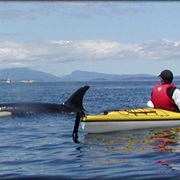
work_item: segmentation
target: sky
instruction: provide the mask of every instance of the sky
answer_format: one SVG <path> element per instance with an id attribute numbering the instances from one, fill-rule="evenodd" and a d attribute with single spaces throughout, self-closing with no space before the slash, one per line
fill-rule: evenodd
<path id="1" fill-rule="evenodd" d="M 176 1 L 115 1 L 52 1 L 14 1 L 0 1 L 0 69 L 19 67 L 26 67 L 31 69 L 49 73 L 60 77 L 71 73 L 76 70 L 113 74 L 147 74 L 158 75 L 163 69 L 170 69 L 176 75 L 180 75 L 180 2 Z"/>

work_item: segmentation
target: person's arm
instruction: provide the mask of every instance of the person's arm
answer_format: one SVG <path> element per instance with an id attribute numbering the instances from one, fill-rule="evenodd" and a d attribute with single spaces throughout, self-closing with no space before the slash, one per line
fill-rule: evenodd
<path id="1" fill-rule="evenodd" d="M 175 89 L 173 94 L 172 97 L 172 98 L 180 111 L 180 90 L 179 89 Z"/>
<path id="2" fill-rule="evenodd" d="M 147 106 L 153 108 L 154 108 L 154 106 L 151 100 L 150 99 L 147 103 Z"/>

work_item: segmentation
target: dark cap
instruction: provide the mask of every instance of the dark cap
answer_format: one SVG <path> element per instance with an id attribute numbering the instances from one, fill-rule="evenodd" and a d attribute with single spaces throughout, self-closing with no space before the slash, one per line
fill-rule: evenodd
<path id="1" fill-rule="evenodd" d="M 160 73 L 159 77 L 160 77 L 167 83 L 171 83 L 173 79 L 173 73 L 169 70 L 164 70 Z"/>

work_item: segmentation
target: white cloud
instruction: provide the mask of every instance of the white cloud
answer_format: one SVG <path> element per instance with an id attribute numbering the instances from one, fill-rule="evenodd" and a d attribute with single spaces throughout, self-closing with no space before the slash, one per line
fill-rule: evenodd
<path id="1" fill-rule="evenodd" d="M 125 44 L 120 42 L 101 40 L 90 40 L 72 41 L 56 40 L 36 42 L 31 43 L 27 42 L 10 42 L 5 41 L 0 43 L 0 62 L 9 64 L 22 65 L 26 63 L 37 62 L 47 62 L 51 63 L 60 62 L 67 63 L 73 61 L 83 61 L 112 60 L 126 60 L 130 59 L 149 60 L 153 60 L 176 59 L 180 59 L 180 41 L 172 41 L 165 39 L 158 41 L 153 41 L 140 44 Z"/>

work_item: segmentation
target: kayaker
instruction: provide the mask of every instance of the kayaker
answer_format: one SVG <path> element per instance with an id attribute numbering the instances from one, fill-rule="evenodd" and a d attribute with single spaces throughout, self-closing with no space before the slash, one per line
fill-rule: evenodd
<path id="1" fill-rule="evenodd" d="M 160 108 L 169 110 L 174 111 L 180 111 L 180 91 L 173 83 L 172 85 L 173 77 L 173 73 L 169 70 L 165 69 L 167 70 L 163 70 L 158 77 L 160 78 L 161 84 L 155 84 L 151 93 L 151 99 L 148 103 L 148 106 L 156 108 Z"/>

